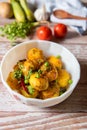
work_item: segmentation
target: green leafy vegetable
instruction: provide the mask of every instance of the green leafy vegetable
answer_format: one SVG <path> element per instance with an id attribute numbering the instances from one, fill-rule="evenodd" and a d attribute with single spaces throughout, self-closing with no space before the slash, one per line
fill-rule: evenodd
<path id="1" fill-rule="evenodd" d="M 24 68 L 23 64 L 24 60 L 23 61 L 19 61 L 17 64 L 20 70 Z"/>
<path id="2" fill-rule="evenodd" d="M 60 88 L 60 92 L 59 95 L 62 95 L 65 91 L 66 93 L 66 88 Z"/>
<path id="3" fill-rule="evenodd" d="M 40 74 L 42 74 L 42 70 L 39 69 L 38 72 Z"/>
<path id="4" fill-rule="evenodd" d="M 15 70 L 14 73 L 14 77 L 17 79 L 21 79 L 21 78 L 23 74 L 21 70 L 19 69 L 17 70 Z"/>
<path id="5" fill-rule="evenodd" d="M 31 74 L 32 76 L 33 71 L 31 68 L 28 72 L 28 78 L 30 78 Z"/>
<path id="6" fill-rule="evenodd" d="M 0 27 L 0 35 L 2 36 L 6 36 L 9 40 L 13 42 L 14 41 L 18 38 L 25 38 L 29 33 L 30 35 L 30 31 L 31 32 L 33 27 L 35 27 L 39 25 L 39 22 L 32 22 L 34 23 L 29 22 L 25 21 L 27 22 L 15 22 L 17 21 L 11 23 L 9 24 L 4 25 L 6 26 Z"/>

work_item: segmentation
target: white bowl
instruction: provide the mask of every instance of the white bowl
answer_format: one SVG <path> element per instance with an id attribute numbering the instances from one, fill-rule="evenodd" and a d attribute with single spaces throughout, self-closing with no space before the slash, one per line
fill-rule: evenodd
<path id="1" fill-rule="evenodd" d="M 18 45 L 10 49 L 5 55 L 1 62 L 1 78 L 4 85 L 8 90 L 16 99 L 21 101 L 21 102 L 26 104 L 28 105 L 32 105 L 40 107 L 47 107 L 55 105 L 60 103 L 70 96 L 77 84 L 80 78 L 80 66 L 77 60 L 73 54 L 67 49 L 61 45 L 60 44 L 48 41 L 36 40 L 32 40 L 25 42 Z M 59 55 L 62 57 L 62 60 L 65 66 L 66 70 L 71 74 L 73 82 L 65 93 L 58 97 L 46 99 L 46 100 L 37 99 L 31 98 L 27 98 L 16 92 L 11 89 L 8 85 L 6 81 L 7 78 L 9 73 L 12 69 L 13 67 L 17 62 L 19 60 L 26 58 L 26 52 L 30 49 L 34 47 L 36 47 L 42 50 L 43 50 L 45 56 L 54 55 L 56 56 Z"/>

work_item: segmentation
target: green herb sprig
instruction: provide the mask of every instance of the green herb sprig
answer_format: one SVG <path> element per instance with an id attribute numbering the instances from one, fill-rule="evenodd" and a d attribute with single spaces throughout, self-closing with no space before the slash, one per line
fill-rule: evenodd
<path id="1" fill-rule="evenodd" d="M 6 36 L 8 40 L 9 39 L 12 43 L 13 42 L 18 38 L 25 38 L 29 33 L 30 35 L 30 31 L 31 32 L 33 27 L 35 27 L 39 25 L 39 22 L 32 22 L 34 23 L 30 22 L 25 21 L 27 22 L 17 22 L 15 21 L 9 24 L 7 24 L 2 27 L 0 27 L 0 35 L 2 36 Z"/>

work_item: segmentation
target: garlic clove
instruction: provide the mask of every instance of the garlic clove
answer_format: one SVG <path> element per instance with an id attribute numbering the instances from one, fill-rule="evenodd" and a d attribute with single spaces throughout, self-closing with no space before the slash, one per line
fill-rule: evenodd
<path id="1" fill-rule="evenodd" d="M 34 15 L 36 20 L 39 21 L 44 21 L 48 20 L 48 16 L 49 18 L 48 14 L 45 9 L 44 6 L 41 8 L 39 8 L 35 10 Z"/>

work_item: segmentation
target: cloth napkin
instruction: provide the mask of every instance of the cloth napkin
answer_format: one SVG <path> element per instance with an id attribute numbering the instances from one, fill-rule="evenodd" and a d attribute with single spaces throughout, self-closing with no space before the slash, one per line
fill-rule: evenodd
<path id="1" fill-rule="evenodd" d="M 56 4 L 55 9 L 54 7 L 52 11 L 57 9 L 61 9 L 66 11 L 74 15 L 86 17 L 87 15 L 87 8 L 83 6 L 83 5 L 80 0 L 62 0 L 62 3 L 61 0 L 56 0 Z M 56 18 L 53 14 L 51 14 L 50 19 L 50 21 L 58 23 L 60 23 L 60 22 L 70 26 L 71 27 L 75 29 L 78 33 L 83 34 L 85 30 L 86 32 L 87 28 L 87 21 L 86 20 L 82 20 L 68 19 L 60 19 Z"/>
<path id="2" fill-rule="evenodd" d="M 52 11 L 57 9 L 57 10 L 59 9 L 64 10 L 74 15 L 86 17 L 87 15 L 87 8 L 84 6 L 83 5 L 80 0 L 43 0 L 45 1 L 41 0 L 30 0 L 28 1 L 37 7 L 35 8 L 41 8 L 41 5 L 42 7 L 44 3 L 46 7 L 46 11 L 50 14 L 50 21 L 52 22 L 59 23 L 63 23 L 70 26 L 70 27 L 75 29 L 78 33 L 83 34 L 84 32 L 85 30 L 86 32 L 87 26 L 87 22 L 86 20 L 82 20 L 68 19 L 59 19 L 55 17 L 52 13 Z"/>

